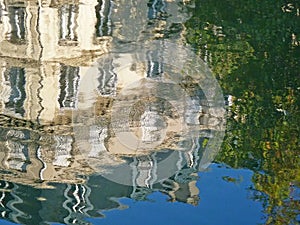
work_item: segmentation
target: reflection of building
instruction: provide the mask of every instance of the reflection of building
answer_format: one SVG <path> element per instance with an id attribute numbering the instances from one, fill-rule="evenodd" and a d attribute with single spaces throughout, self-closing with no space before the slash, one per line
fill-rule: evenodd
<path id="1" fill-rule="evenodd" d="M 6 181 L 0 180 L 0 212 L 1 218 L 20 224 L 39 224 L 46 223 L 81 224 L 89 224 L 85 219 L 92 217 L 103 217 L 103 211 L 111 209 L 123 209 L 127 207 L 118 202 L 118 198 L 129 197 L 139 200 L 146 199 L 147 195 L 155 191 L 161 191 L 169 194 L 177 200 L 185 202 L 192 200 L 188 200 L 199 193 L 193 189 L 197 187 L 192 185 L 193 182 L 182 184 L 172 183 L 172 181 L 157 185 L 151 189 L 141 188 L 137 188 L 114 183 L 99 176 L 91 176 L 85 184 L 73 184 L 53 183 L 51 188 L 46 188 L 42 189 Z M 176 188 L 173 187 L 175 184 Z"/>
<path id="2" fill-rule="evenodd" d="M 130 2 L 122 0 L 50 0 L 40 1 L 41 6 L 32 1 L 8 1 L 0 0 L 0 53 L 3 57 L 0 61 L 0 111 L 7 115 L 9 127 L 0 128 L 0 161 L 1 179 L 15 182 L 2 181 L 0 192 L 1 216 L 17 223 L 37 224 L 42 221 L 80 224 L 83 217 L 98 217 L 103 209 L 122 208 L 118 202 L 110 199 L 126 196 L 137 199 L 144 199 L 152 191 L 160 191 L 169 195 L 172 200 L 197 204 L 198 189 L 195 184 L 195 177 L 190 175 L 197 171 L 204 144 L 208 137 L 205 133 L 187 142 L 179 143 L 184 151 L 177 152 L 170 166 L 174 167 L 175 174 L 169 179 L 161 181 L 159 175 L 164 168 L 158 167 L 165 153 L 153 153 L 146 155 L 130 157 L 130 186 L 113 183 L 100 176 L 90 176 L 95 170 L 84 157 L 97 158 L 111 150 L 109 141 L 117 139 L 112 135 L 111 127 L 107 121 L 107 113 L 111 107 L 112 99 L 125 85 L 145 79 L 154 80 L 163 79 L 164 68 L 163 59 L 158 61 L 155 51 L 148 51 L 145 57 L 144 63 L 135 63 L 139 58 L 135 55 L 125 53 L 119 54 L 118 58 L 110 58 L 97 67 L 90 67 L 94 60 L 104 52 L 108 52 L 108 45 L 113 37 L 119 40 L 114 43 L 114 49 L 118 48 L 118 41 L 131 42 L 139 39 L 158 38 L 164 35 L 175 35 L 169 33 L 170 27 L 186 18 L 186 14 L 179 18 L 177 1 L 137 1 Z M 160 131 L 165 128 L 159 113 L 149 107 L 141 110 L 138 120 L 132 121 L 141 124 L 140 138 L 146 143 L 159 142 Z M 70 111 L 78 108 L 86 110 L 83 120 L 89 121 L 97 113 L 103 120 L 86 128 L 83 133 L 89 145 L 87 155 L 82 154 L 74 143 L 76 137 L 69 126 L 72 118 Z M 193 125 L 199 118 L 200 105 L 191 102 L 186 111 L 186 120 Z M 95 87 L 98 97 L 91 96 Z M 114 153 L 120 153 L 117 145 Z M 28 125 L 29 120 L 37 122 Z M 36 130 L 34 125 L 42 125 Z M 28 203 L 33 207 L 25 207 Z M 21 183 L 29 185 L 16 185 Z"/>
<path id="3" fill-rule="evenodd" d="M 48 181 L 77 182 L 81 182 L 84 180 L 77 177 L 77 172 L 81 171 L 84 174 L 92 170 L 87 167 L 82 169 L 83 165 L 78 162 L 79 160 L 74 153 L 73 144 L 74 144 L 74 140 L 72 136 L 67 134 L 61 135 L 56 134 L 51 136 L 45 134 L 41 135 L 40 133 L 31 131 L 26 129 L 20 129 L 0 128 L 1 134 L 0 143 L 1 147 L 0 158 L 1 163 L 0 166 L 1 170 L 10 172 L 1 174 L 1 178 L 34 185 L 39 185 L 37 181 L 41 182 Z"/>
<path id="4" fill-rule="evenodd" d="M 125 0 L 116 0 L 116 13 L 112 13 L 111 18 L 112 22 L 115 26 L 115 27 L 112 33 L 117 39 L 126 42 L 142 41 L 157 38 L 168 37 L 180 38 L 181 32 L 184 29 L 181 23 L 185 22 L 190 16 L 187 10 L 187 6 L 183 4 L 181 0 L 150 0 L 146 2 L 142 0 L 140 0 L 129 2 Z M 186 4 L 188 1 L 184 1 Z"/>
<path id="5" fill-rule="evenodd" d="M 22 224 L 35 224 L 52 223 L 75 224 L 90 224 L 84 219 L 91 217 L 103 217 L 100 211 L 111 209 L 118 209 L 123 207 L 118 201 L 113 199 L 129 196 L 133 188 L 112 183 L 98 176 L 90 178 L 87 184 L 53 184 L 52 188 L 46 189 L 33 188 L 29 186 L 21 185 L 12 182 L 0 181 L 0 214 L 3 219 Z"/>
<path id="6" fill-rule="evenodd" d="M 121 0 L 114 1 L 110 0 L 73 0 L 69 1 L 51 0 L 41 1 L 40 5 L 35 2 L 22 0 L 17 2 L 0 0 L 0 7 L 1 11 L 0 18 L 0 53 L 3 57 L 0 61 L 0 94 L 0 106 L 3 112 L 28 119 L 38 120 L 40 122 L 53 122 L 57 114 L 63 109 L 77 108 L 77 100 L 78 86 L 82 78 L 88 71 L 88 67 L 93 63 L 94 59 L 103 53 L 108 51 L 108 46 L 112 37 L 128 42 L 132 39 L 137 40 L 155 36 L 157 29 L 163 32 L 167 31 L 170 27 L 189 18 L 187 13 L 178 13 L 182 6 L 176 1 L 151 1 L 147 2 L 137 0 L 136 4 Z M 113 68 L 107 69 L 112 63 L 107 62 L 103 68 L 99 68 L 98 86 L 101 96 L 111 96 L 115 94 L 117 89 L 116 82 L 117 78 Z M 162 64 L 151 60 L 151 53 L 149 53 L 149 64 L 146 69 L 147 75 L 152 77 L 159 76 L 162 70 Z M 151 34 L 144 36 L 149 30 L 148 21 L 156 21 L 151 27 Z M 159 23 L 166 23 L 166 27 L 160 27 Z M 121 47 L 115 43 L 115 48 Z M 123 82 L 120 79 L 119 85 Z"/>
<path id="7" fill-rule="evenodd" d="M 2 57 L 0 60 L 0 91 L 1 95 L 0 100 L 0 107 L 4 113 L 19 117 L 23 117 L 27 119 L 37 120 L 41 122 L 49 122 L 54 120 L 56 114 L 62 109 L 76 108 L 76 96 L 80 79 L 86 72 L 85 66 L 91 65 L 95 58 L 107 51 L 107 47 L 110 42 L 105 31 L 101 36 L 101 40 L 98 39 L 99 35 L 95 25 L 99 23 L 104 24 L 103 19 L 104 14 L 101 12 L 102 17 L 96 16 L 99 11 L 98 7 L 101 2 L 95 1 L 43 1 L 41 6 L 32 1 L 17 1 L 19 2 L 1 0 L 0 3 L 1 12 L 0 17 L 0 53 Z"/>
<path id="8" fill-rule="evenodd" d="M 63 135 L 54 134 L 48 135 L 26 130 L 3 128 L 0 130 L 1 136 L 0 144 L 1 176 L 0 203 L 3 202 L 0 208 L 2 217 L 15 222 L 30 224 L 38 224 L 38 221 L 49 221 L 69 224 L 73 222 L 78 223 L 85 217 L 95 217 L 102 216 L 100 211 L 115 208 L 123 208 L 118 201 L 112 198 L 129 197 L 139 200 L 146 199 L 148 194 L 157 191 L 168 194 L 172 201 L 180 201 L 192 204 L 197 204 L 199 191 L 196 185 L 197 175 L 193 174 L 197 171 L 198 165 L 201 158 L 201 149 L 206 138 L 199 138 L 193 143 L 187 143 L 190 147 L 190 151 L 178 151 L 173 164 L 168 166 L 177 168 L 177 172 L 169 179 L 158 182 L 159 176 L 164 168 L 158 167 L 160 161 L 169 156 L 164 152 L 130 158 L 131 162 L 132 185 L 128 186 L 119 184 L 109 181 L 98 175 L 90 175 L 93 171 L 84 162 L 82 157 L 73 147 L 73 137 L 63 132 Z M 95 151 L 90 153 L 96 155 L 100 151 L 105 151 L 104 140 L 107 134 L 107 129 L 99 126 L 94 126 L 94 133 L 90 133 L 97 141 L 91 143 Z M 23 207 L 27 204 L 33 205 L 33 207 Z M 61 183 L 47 183 L 52 181 Z M 12 181 L 23 185 L 12 183 Z M 60 213 L 51 213 L 56 211 Z M 11 182 L 3 181 L 10 180 Z M 23 216 L 32 215 L 29 217 Z"/>
<path id="9" fill-rule="evenodd" d="M 121 0 L 95 0 L 91 1 L 81 0 L 46 0 L 38 3 L 24 0 L 16 2 L 0 0 L 1 17 L 0 30 L 0 53 L 3 57 L 0 61 L 0 105 L 2 113 L 15 117 L 36 121 L 41 124 L 70 124 L 71 120 L 69 111 L 83 105 L 77 100 L 86 96 L 90 97 L 89 91 L 94 91 L 86 88 L 86 93 L 79 93 L 80 83 L 84 82 L 95 83 L 99 96 L 100 102 L 114 96 L 120 87 L 144 77 L 154 79 L 161 76 L 163 72 L 163 63 L 153 59 L 153 52 L 149 51 L 147 55 L 147 61 L 145 65 L 134 65 L 135 57 L 125 53 L 119 58 L 106 61 L 96 69 L 97 76 L 92 77 L 92 81 L 81 77 L 87 77 L 94 59 L 103 53 L 108 51 L 107 45 L 112 36 L 117 37 L 122 36 L 122 40 L 128 41 L 139 36 L 134 33 L 148 30 L 148 22 L 154 22 L 154 24 L 149 23 L 152 31 L 159 27 L 156 22 L 166 22 L 168 28 L 173 24 L 187 19 L 188 15 L 178 13 L 181 6 L 177 1 L 167 1 L 163 0 L 146 2 L 138 1 L 134 4 Z M 37 164 L 43 167 L 44 175 L 40 176 L 46 178 L 51 166 L 43 160 L 44 149 L 36 146 L 34 150 L 29 150 L 25 142 L 20 142 L 7 144 L 7 149 L 11 149 L 7 161 L 13 167 L 24 170 L 34 165 L 26 165 L 30 152 L 37 151 L 39 160 Z M 54 145 L 57 152 L 53 153 L 54 165 L 68 166 L 71 159 L 73 148 L 71 136 L 63 135 L 52 140 L 59 143 Z M 161 117 L 148 110 L 142 114 L 142 138 L 146 143 L 157 139 L 164 124 L 160 127 L 155 125 Z M 106 128 L 98 132 L 103 132 L 100 140 L 96 131 L 89 131 L 92 148 L 91 155 L 96 155 L 102 151 L 106 151 L 107 146 L 103 143 L 109 132 Z M 116 71 L 125 64 L 131 64 L 130 68 L 122 69 L 117 75 Z M 83 104 L 88 108 L 98 103 L 85 101 Z M 129 21 L 123 20 L 129 16 Z M 110 107 L 106 105 L 101 109 Z M 182 17 L 179 21 L 178 14 Z M 134 29 L 129 28 L 134 25 Z"/>
<path id="10" fill-rule="evenodd" d="M 2 1 L 1 2 L 2 11 L 0 31 L 1 35 L 0 41 L 1 45 L 0 51 L 3 56 L 18 58 L 40 60 L 47 61 L 60 60 L 70 58 L 82 57 L 84 51 L 96 52 L 100 53 L 104 50 L 103 45 L 99 45 L 96 40 L 96 36 L 94 28 L 95 24 L 99 22 L 100 18 L 97 20 L 95 7 L 99 4 L 96 0 L 90 1 L 47 1 L 43 1 L 42 6 L 37 5 L 36 2 L 28 1 L 19 1 L 15 3 L 12 1 Z"/>

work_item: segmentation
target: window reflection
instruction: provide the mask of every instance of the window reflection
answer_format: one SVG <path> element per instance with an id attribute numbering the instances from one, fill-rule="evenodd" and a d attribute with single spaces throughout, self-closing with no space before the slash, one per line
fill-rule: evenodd
<path id="1" fill-rule="evenodd" d="M 148 19 L 164 19 L 166 16 L 166 12 L 165 10 L 166 6 L 166 2 L 163 0 L 152 0 L 148 2 Z"/>
<path id="2" fill-rule="evenodd" d="M 9 34 L 9 41 L 15 44 L 23 44 L 25 41 L 25 34 L 26 36 L 25 29 L 25 7 L 21 7 L 9 6 L 8 9 L 8 13 L 10 22 L 11 30 Z"/>
<path id="3" fill-rule="evenodd" d="M 8 74 L 6 74 L 6 80 L 10 83 L 11 91 L 10 95 L 9 100 L 6 104 L 5 102 L 6 107 L 9 108 L 13 109 L 14 112 L 21 115 L 23 117 L 25 112 L 24 107 L 24 102 L 26 98 L 25 85 L 26 81 L 24 68 L 16 67 L 12 67 L 8 72 Z"/>
<path id="4" fill-rule="evenodd" d="M 60 19 L 60 44 L 66 44 L 71 42 L 71 43 L 75 41 L 76 42 L 78 38 L 77 31 L 77 27 L 78 27 L 77 23 L 78 11 L 78 5 L 72 4 L 65 4 L 60 7 L 60 13 L 59 11 Z"/>
<path id="5" fill-rule="evenodd" d="M 112 32 L 112 24 L 111 17 L 113 5 L 114 5 L 112 0 L 98 0 L 98 3 L 95 8 L 96 12 L 97 21 L 96 26 L 96 37 L 109 36 L 111 36 Z"/>
<path id="6" fill-rule="evenodd" d="M 103 66 L 98 68 L 99 72 L 99 76 L 98 79 L 99 83 L 98 88 L 99 91 L 102 96 L 113 96 L 116 94 L 117 82 L 117 75 L 114 71 L 113 60 L 111 59 L 109 59 L 105 61 L 106 62 L 102 65 Z"/>
<path id="7" fill-rule="evenodd" d="M 6 13 L 6 9 L 7 10 L 5 5 L 1 0 L 0 3 L 0 24 L 3 23 L 3 17 Z"/>
<path id="8" fill-rule="evenodd" d="M 163 63 L 160 59 L 159 63 L 158 60 L 154 60 L 158 58 L 159 57 L 155 56 L 155 52 L 153 52 L 149 51 L 148 53 L 147 51 L 147 77 L 156 78 L 161 76 L 163 72 Z"/>
<path id="9" fill-rule="evenodd" d="M 60 85 L 60 93 L 58 101 L 61 108 L 74 108 L 76 107 L 76 103 L 78 91 L 79 79 L 79 67 L 75 67 L 71 66 L 61 65 L 60 77 L 59 81 Z"/>

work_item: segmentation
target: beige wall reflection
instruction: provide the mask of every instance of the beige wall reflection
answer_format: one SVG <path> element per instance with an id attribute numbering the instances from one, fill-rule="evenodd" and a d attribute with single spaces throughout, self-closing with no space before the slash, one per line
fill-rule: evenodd
<path id="1" fill-rule="evenodd" d="M 83 159 L 78 149 L 74 148 L 74 137 L 67 126 L 71 121 L 71 111 L 78 107 L 78 88 L 82 78 L 86 75 L 94 61 L 101 55 L 110 50 L 111 36 L 115 32 L 115 36 L 124 38 L 128 32 L 132 35 L 130 27 L 133 23 L 128 23 L 129 27 L 123 26 L 117 26 L 114 32 L 109 26 L 112 6 L 108 1 L 84 0 L 77 1 L 67 0 L 18 1 L 8 0 L 0 0 L 0 109 L 1 115 L 8 115 L 14 119 L 6 118 L 13 123 L 11 127 L 5 129 L 1 145 L 0 158 L 1 162 L 0 169 L 6 172 L 1 174 L 1 179 L 32 185 L 43 186 L 43 181 L 54 181 L 70 183 L 79 183 L 85 180 L 78 178 L 78 174 L 89 174 L 94 172 Z M 113 90 L 101 89 L 101 82 L 107 82 L 105 73 L 100 80 L 92 80 L 99 84 L 100 97 L 95 101 L 83 101 L 81 107 L 89 109 L 94 103 L 100 114 L 109 106 L 109 97 L 119 88 L 147 76 L 144 65 L 137 65 L 136 72 L 130 67 L 122 70 L 118 77 L 118 84 L 114 84 Z M 180 186 L 177 181 L 170 181 L 169 187 L 166 183 L 165 191 L 174 199 L 195 204 L 194 197 L 198 195 L 198 190 L 194 181 Z M 97 155 L 99 151 L 106 150 L 104 143 L 107 133 L 107 127 L 101 129 L 104 135 L 99 138 L 99 130 L 93 129 L 89 132 L 92 149 L 91 154 Z M 116 1 L 120 14 L 115 15 L 115 23 L 126 24 L 124 19 L 129 8 L 124 6 L 129 2 L 126 1 Z M 143 171 L 138 171 L 140 175 L 132 178 L 135 190 L 145 190 L 140 186 L 147 187 Z M 37 121 L 42 124 L 51 124 L 54 134 L 44 133 L 44 127 L 35 132 L 33 128 L 34 124 L 26 121 Z M 133 64 L 134 59 L 129 60 L 126 54 L 114 62 L 117 64 Z M 139 13 L 146 17 L 140 22 L 147 23 L 147 3 Z M 166 28 L 166 23 L 162 20 L 157 23 L 157 31 Z M 148 29 L 143 23 L 140 27 L 134 27 L 135 31 L 140 32 L 141 28 Z M 146 174 L 155 174 L 154 167 L 150 167 Z M 156 32 L 154 37 L 161 37 L 162 33 Z M 199 149 L 192 149 L 191 154 L 196 154 Z M 140 191 L 135 191 L 131 196 L 138 195 Z M 108 76 L 109 80 L 114 81 L 114 76 Z M 132 7 L 133 11 L 137 12 L 139 8 Z M 89 88 L 84 95 L 89 96 Z M 180 197 L 183 189 L 185 194 Z M 22 124 L 19 128 L 18 123 Z"/>
<path id="2" fill-rule="evenodd" d="M 0 0 L 1 13 L 0 34 L 0 52 L 1 56 L 0 63 L 0 91 L 1 95 L 0 102 L 2 112 L 7 114 L 32 120 L 38 120 L 41 122 L 46 122 L 53 121 L 61 108 L 74 108 L 76 103 L 66 103 L 75 100 L 70 97 L 76 90 L 76 82 L 85 74 L 84 67 L 91 65 L 96 57 L 109 50 L 110 36 L 102 36 L 96 35 L 95 27 L 97 20 L 95 8 L 98 3 L 97 1 L 43 1 L 39 2 L 35 1 L 8 1 Z M 71 73 L 76 73 L 73 77 Z M 62 80 L 66 77 L 66 81 Z"/>

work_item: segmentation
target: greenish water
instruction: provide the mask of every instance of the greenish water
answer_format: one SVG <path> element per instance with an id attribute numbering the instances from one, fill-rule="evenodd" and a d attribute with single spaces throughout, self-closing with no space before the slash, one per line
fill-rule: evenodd
<path id="1" fill-rule="evenodd" d="M 1 1 L 0 47 L 1 79 L 0 155 L 1 159 L 0 204 L 1 224 L 213 224 L 299 224 L 300 220 L 300 131 L 300 3 L 296 1 L 222 1 L 208 0 L 182 1 L 102 1 L 19 1 Z M 140 65 L 130 49 L 137 43 L 145 43 L 154 39 L 160 41 L 171 41 L 190 48 L 208 65 L 223 91 L 226 111 L 226 125 L 225 136 L 218 154 L 207 168 L 199 171 L 199 157 L 203 156 L 205 145 L 214 139 L 213 126 L 197 134 L 197 140 L 191 139 L 199 148 L 193 148 L 192 156 L 179 153 L 176 157 L 184 159 L 186 163 L 171 176 L 156 183 L 152 173 L 148 181 L 142 180 L 142 173 L 136 175 L 134 185 L 125 185 L 111 181 L 96 170 L 92 161 L 83 162 L 81 148 L 76 147 L 72 124 L 75 115 L 90 125 L 88 118 L 102 118 L 97 125 L 97 140 L 102 139 L 101 144 L 92 142 L 98 150 L 107 149 L 109 136 L 100 136 L 109 133 L 105 122 L 110 113 L 113 96 L 130 81 L 135 81 L 134 71 L 144 70 L 151 79 L 160 79 L 163 64 L 158 60 L 147 58 L 150 64 Z M 99 70 L 97 80 L 93 80 L 99 92 L 96 98 L 90 90 L 80 88 L 95 61 L 113 49 L 118 55 L 117 59 L 108 57 Z M 156 162 L 169 157 L 168 152 L 130 158 L 130 164 L 151 173 Z M 164 102 L 162 115 L 177 119 L 176 112 L 167 109 L 171 106 Z M 196 88 L 187 88 L 193 99 L 202 99 L 202 92 Z M 126 76 L 109 73 L 131 63 Z M 141 103 L 134 106 L 139 115 L 139 109 L 146 107 Z M 160 99 L 151 101 L 156 108 L 161 104 Z M 114 86 L 117 79 L 123 86 Z M 76 114 L 78 108 L 83 110 Z M 175 89 L 172 95 L 178 94 Z"/>

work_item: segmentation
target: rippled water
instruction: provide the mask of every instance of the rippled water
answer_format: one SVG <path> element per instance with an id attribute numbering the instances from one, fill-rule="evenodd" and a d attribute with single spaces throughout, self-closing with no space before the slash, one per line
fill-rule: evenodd
<path id="1" fill-rule="evenodd" d="M 282 221 L 275 216 L 273 222 L 283 225 L 286 218 L 292 223 L 299 221 L 299 175 L 299 163 L 293 161 L 292 172 L 296 176 L 267 179 L 281 179 L 287 194 L 275 203 L 274 212 L 265 206 L 270 204 L 273 193 L 264 187 L 263 175 L 269 173 L 266 165 L 259 169 L 259 164 L 264 161 L 272 163 L 271 158 L 251 151 L 252 143 L 261 142 L 256 146 L 265 146 L 264 151 L 286 143 L 292 143 L 283 154 L 293 155 L 298 160 L 295 148 L 299 148 L 299 142 L 295 139 L 280 143 L 270 141 L 266 134 L 256 137 L 261 131 L 248 132 L 248 122 L 254 127 L 261 125 L 257 111 L 245 108 L 243 101 L 253 104 L 248 97 L 256 94 L 253 87 L 259 86 L 260 81 L 250 80 L 247 76 L 230 80 L 238 69 L 257 60 L 264 60 L 270 53 L 266 50 L 260 57 L 254 50 L 260 41 L 248 42 L 246 32 L 252 33 L 252 27 L 239 31 L 231 30 L 231 20 L 242 21 L 239 6 L 234 6 L 237 18 L 229 19 L 218 4 L 213 7 L 202 1 L 138 1 L 107 0 L 49 1 L 0 1 L 0 159 L 0 213 L 3 225 L 7 221 L 22 224 L 170 224 L 272 224 L 273 213 L 290 199 L 288 208 L 295 217 L 284 215 Z M 284 102 L 275 106 L 278 113 L 297 115 L 299 85 L 296 80 L 290 90 L 295 90 L 285 99 L 294 98 L 290 112 L 286 111 Z M 300 42 L 294 32 L 289 43 L 290 51 L 297 60 Z M 282 14 L 291 11 L 299 19 L 299 4 L 282 5 Z M 279 100 L 276 84 L 281 82 L 273 73 L 272 99 L 276 105 Z M 225 17 L 213 25 L 210 18 L 202 18 L 206 14 Z M 255 70 L 250 66 L 236 74 L 248 73 L 255 77 Z M 242 147 L 239 142 L 252 134 L 255 138 Z M 260 106 L 258 101 L 253 107 L 259 109 L 270 109 L 267 104 Z M 297 134 L 297 124 L 294 130 L 279 132 Z M 291 71 L 296 71 L 298 64 L 294 62 Z M 227 48 L 222 46 L 224 37 Z M 227 118 L 227 134 L 224 139 Z M 249 81 L 249 87 L 242 86 Z M 246 96 L 238 96 L 245 91 Z M 275 167 L 270 171 L 276 173 Z"/>

